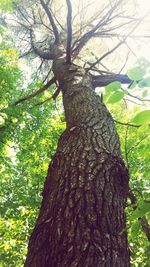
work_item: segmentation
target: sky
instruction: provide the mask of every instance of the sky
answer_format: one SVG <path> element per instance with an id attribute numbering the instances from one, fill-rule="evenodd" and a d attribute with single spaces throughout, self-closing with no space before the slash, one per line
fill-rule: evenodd
<path id="1" fill-rule="evenodd" d="M 113 55 L 107 57 L 102 63 L 107 63 L 108 67 L 110 67 L 114 72 L 118 70 L 114 68 L 120 64 L 119 68 L 121 68 L 122 63 L 126 61 L 126 53 L 129 45 L 130 51 L 127 67 L 131 66 L 135 64 L 138 58 L 144 57 L 150 61 L 150 38 L 139 38 L 134 39 L 128 38 L 126 44 L 121 46 Z M 150 37 L 150 0 L 125 0 L 125 8 L 127 11 L 126 15 L 141 17 L 147 14 L 147 17 L 143 19 L 141 24 L 134 33 L 136 35 L 147 35 Z M 80 18 L 77 16 L 77 22 L 84 20 L 89 17 L 97 11 L 98 11 L 99 7 L 104 6 L 108 3 L 113 3 L 117 0 L 72 0 L 73 8 L 73 16 L 78 12 L 78 8 L 83 6 L 87 7 L 88 3 L 93 3 L 89 7 L 85 12 L 81 12 Z M 92 39 L 91 43 L 89 42 L 90 49 L 92 50 L 92 47 L 98 57 L 109 50 L 111 50 L 115 44 L 119 41 L 116 37 L 111 39 L 99 39 L 99 41 Z M 62 13 L 57 15 L 60 20 L 61 19 L 66 20 L 66 1 L 64 0 L 61 1 L 55 0 L 52 1 L 56 3 L 56 6 L 62 3 L 64 4 L 64 9 L 62 9 Z M 85 57 L 86 61 L 88 53 L 85 50 Z M 92 60 L 91 54 L 89 54 L 88 60 Z M 127 32 L 131 30 L 128 26 L 126 29 Z M 73 23 L 74 27 L 76 22 L 74 19 Z M 97 46 L 94 46 L 94 42 L 96 42 Z M 29 70 L 29 66 L 25 69 Z M 122 33 L 122 28 L 119 32 Z M 25 68 L 24 64 L 22 68 Z M 113 61 L 113 66 L 111 65 Z M 126 71 L 126 68 L 123 70 Z M 1 35 L 0 38 L 1 40 Z"/>
<path id="2" fill-rule="evenodd" d="M 144 16 L 146 16 L 144 17 L 142 22 L 134 32 L 134 35 L 141 36 L 141 35 L 145 35 L 149 36 L 149 38 L 140 38 L 132 39 L 128 38 L 127 42 L 131 47 L 131 51 L 132 49 L 136 52 L 135 53 L 138 58 L 143 57 L 147 58 L 149 61 L 150 59 L 150 0 L 126 0 L 124 9 L 128 11 L 127 12 L 126 14 L 140 18 Z M 89 16 L 96 11 L 100 7 L 104 5 L 106 5 L 106 3 L 110 2 L 114 3 L 115 1 L 116 0 L 111 0 L 105 1 L 107 0 L 100 0 L 102 1 L 94 0 L 96 1 L 92 1 L 93 5 L 88 9 L 87 16 L 89 15 Z M 84 6 L 85 5 L 86 7 L 87 2 L 91 2 L 90 0 L 89 1 L 85 0 L 82 0 Z M 109 48 L 110 50 L 113 45 L 113 41 L 109 46 L 108 44 L 108 50 Z M 76 6 L 78 6 L 78 1 L 74 0 L 72 1 L 76 3 Z M 127 26 L 127 33 L 130 29 L 129 26 L 128 28 Z M 124 50 L 121 46 L 121 50 L 124 51 Z M 122 28 L 120 32 L 121 34 L 122 32 Z M 134 58 L 133 61 L 131 62 L 134 62 Z M 123 51 L 122 54 L 123 56 Z"/>

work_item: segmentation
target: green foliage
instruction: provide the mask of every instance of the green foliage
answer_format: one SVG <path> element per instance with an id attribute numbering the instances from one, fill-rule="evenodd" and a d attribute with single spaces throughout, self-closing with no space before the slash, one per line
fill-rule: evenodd
<path id="1" fill-rule="evenodd" d="M 0 9 L 3 11 L 8 12 L 12 11 L 13 3 L 16 1 L 12 0 L 0 0 Z"/>
<path id="2" fill-rule="evenodd" d="M 63 114 L 60 96 L 57 101 L 57 111 L 55 101 L 49 101 L 42 105 L 36 105 L 52 95 L 54 88 L 52 87 L 49 91 L 45 92 L 33 99 L 17 106 L 14 106 L 15 101 L 41 87 L 41 81 L 36 81 L 29 85 L 25 90 L 22 85 L 25 78 L 19 69 L 16 50 L 9 45 L 5 45 L 3 41 L 1 44 L 0 59 L 1 63 L 0 68 L 0 91 L 1 95 L 0 102 L 0 172 L 1 179 L 0 188 L 0 208 L 1 212 L 0 221 L 0 266 L 21 267 L 25 258 L 28 238 L 34 225 L 41 200 L 41 194 L 49 163 L 51 158 L 55 151 L 58 139 L 65 126 L 63 119 Z M 60 115 L 57 113 L 59 108 Z"/>
<path id="3" fill-rule="evenodd" d="M 128 71 L 127 73 L 128 77 L 133 81 L 127 86 L 121 85 L 120 81 L 113 82 L 105 86 L 105 91 L 103 97 L 105 103 L 110 104 L 115 104 L 121 101 L 121 100 L 125 100 L 129 98 L 127 97 L 133 97 L 135 96 L 130 93 L 132 89 L 132 93 L 136 93 L 138 98 L 139 97 L 144 98 L 148 95 L 148 89 L 150 86 L 150 77 L 148 77 L 150 64 L 148 61 L 142 58 L 143 59 L 138 60 L 137 65 L 137 66 L 129 70 Z M 143 119 L 141 119 L 141 120 L 143 124 L 145 119 L 147 122 L 146 116 L 143 115 Z"/>
<path id="4" fill-rule="evenodd" d="M 132 220 L 137 219 L 143 216 L 147 213 L 150 212 L 150 201 L 140 201 L 140 202 L 137 207 L 133 212 L 130 217 L 129 220 Z"/>
<path id="5" fill-rule="evenodd" d="M 52 95 L 55 88 L 51 87 L 49 91 L 44 92 L 38 96 L 17 106 L 13 105 L 19 98 L 31 93 L 42 86 L 41 81 L 35 81 L 28 85 L 26 89 L 23 89 L 23 82 L 26 78 L 20 70 L 17 62 L 18 54 L 11 44 L 6 43 L 2 40 L 0 46 L 1 50 L 0 55 L 0 91 L 1 95 L 0 102 L 0 152 L 0 173 L 1 177 L 0 190 L 0 207 L 1 211 L 0 224 L 0 266 L 21 267 L 25 258 L 28 239 L 34 225 L 41 199 L 41 194 L 49 162 L 55 152 L 58 139 L 65 127 L 63 110 L 61 104 L 61 97 L 57 98 L 57 110 L 56 105 L 53 101 L 46 101 L 44 105 L 37 105 Z M 127 216 L 127 227 L 133 267 L 149 267 L 149 246 L 147 238 L 141 227 L 139 218 L 144 215 L 148 220 L 150 216 L 149 207 L 149 200 L 150 198 L 148 188 L 149 182 L 150 156 L 150 152 L 147 148 L 150 139 L 148 122 L 149 118 L 149 110 L 143 110 L 143 106 L 138 108 L 133 105 L 128 108 L 125 103 L 120 101 L 125 98 L 130 90 L 136 93 L 138 88 L 138 96 L 144 92 L 144 88 L 149 86 L 149 78 L 144 77 L 148 63 L 142 62 L 142 67 L 143 73 L 138 66 L 127 73 L 135 81 L 127 88 L 121 89 L 121 85 L 118 81 L 106 86 L 105 98 L 112 115 L 117 121 L 127 122 L 131 121 L 135 124 L 145 124 L 140 127 L 130 127 L 117 123 L 116 124 L 120 137 L 123 155 L 130 172 L 130 186 L 137 199 L 136 209 L 129 199 L 126 210 Z M 137 85 L 137 81 L 141 80 Z M 114 103 L 116 105 L 108 105 Z"/>
<path id="6" fill-rule="evenodd" d="M 113 82 L 109 84 L 105 87 L 106 92 L 112 92 L 117 90 L 121 88 L 121 83 L 118 81 L 114 82 Z"/>
<path id="7" fill-rule="evenodd" d="M 145 73 L 145 69 L 140 66 L 133 68 L 129 70 L 128 70 L 127 74 L 130 79 L 136 81 L 140 80 L 144 77 Z"/>
<path id="8" fill-rule="evenodd" d="M 148 78 L 145 78 L 140 81 L 139 81 L 138 85 L 140 88 L 149 87 L 150 87 L 150 77 L 146 77 Z"/>
<path id="9" fill-rule="evenodd" d="M 118 102 L 123 99 L 124 95 L 124 92 L 120 91 L 118 91 L 114 93 L 110 95 L 110 96 L 107 101 L 107 103 L 113 104 L 114 103 Z"/>
<path id="10" fill-rule="evenodd" d="M 150 141 L 149 129 L 149 125 L 144 125 L 140 127 L 131 127 L 123 124 L 115 123 L 120 137 L 121 147 L 125 162 L 129 169 L 130 177 L 130 187 L 136 198 L 138 202 L 133 205 L 129 198 L 126 209 L 127 219 L 127 227 L 129 243 L 129 247 L 131 252 L 131 259 L 132 267 L 149 267 L 149 243 L 146 235 L 142 229 L 141 224 L 139 218 L 144 215 L 150 223 L 150 214 L 149 210 L 150 204 L 150 193 L 149 189 L 150 179 L 149 175 L 150 163 L 149 159 L 150 157 L 150 152 L 148 148 L 148 145 Z M 135 113 L 140 113 L 140 111 L 143 107 L 132 105 L 129 109 L 126 104 L 122 105 L 119 103 L 115 105 L 111 105 L 110 112 L 117 121 L 126 122 L 131 121 Z"/>
<path id="11" fill-rule="evenodd" d="M 123 155 L 130 174 L 130 187 L 137 201 L 134 205 L 129 198 L 128 201 L 128 205 L 126 209 L 127 217 L 127 226 L 129 243 L 131 254 L 131 262 L 133 267 L 149 267 L 149 243 L 146 235 L 141 226 L 140 218 L 144 216 L 150 224 L 150 193 L 149 189 L 150 181 L 149 173 L 150 167 L 150 151 L 148 147 L 150 140 L 149 128 L 150 116 L 150 111 L 146 101 L 144 105 L 139 106 L 132 103 L 129 107 L 126 102 L 116 102 L 110 101 L 112 96 L 119 92 L 121 87 L 111 91 L 109 91 L 106 86 L 106 92 L 104 97 L 106 104 L 114 104 L 109 106 L 112 116 L 118 121 L 124 122 L 127 124 L 122 124 L 116 123 L 116 125 L 120 138 Z M 130 98 L 131 90 L 133 95 L 134 96 L 143 99 L 148 96 L 149 85 L 149 78 L 148 76 L 150 63 L 143 59 L 138 62 L 138 66 L 128 71 L 128 77 L 134 81 L 127 87 L 121 90 L 125 93 L 121 100 L 126 98 L 133 100 L 133 97 Z M 131 127 L 130 123 L 134 125 L 138 127 Z"/>
<path id="12" fill-rule="evenodd" d="M 150 120 L 150 110 L 146 110 L 142 111 L 140 113 L 136 114 L 136 115 L 132 120 L 133 123 L 137 124 L 141 125 L 139 124 L 144 124 L 149 122 Z"/>

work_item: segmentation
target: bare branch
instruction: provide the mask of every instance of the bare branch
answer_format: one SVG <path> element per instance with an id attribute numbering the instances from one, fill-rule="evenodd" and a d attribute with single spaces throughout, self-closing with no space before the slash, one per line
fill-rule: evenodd
<path id="1" fill-rule="evenodd" d="M 72 35 L 72 7 L 71 2 L 70 0 L 66 0 L 68 10 L 67 19 L 67 42 L 66 57 L 66 62 L 67 64 L 71 64 L 71 51 Z"/>
<path id="2" fill-rule="evenodd" d="M 34 34 L 32 28 L 30 30 L 30 39 L 32 48 L 35 53 L 36 54 L 43 59 L 49 60 L 53 60 L 54 59 L 52 53 L 50 51 L 46 51 L 48 52 L 42 50 L 36 46 L 34 39 Z"/>
<path id="3" fill-rule="evenodd" d="M 123 84 L 131 84 L 132 80 L 129 79 L 127 75 L 121 74 L 114 74 L 98 75 L 92 75 L 91 73 L 92 80 L 92 84 L 94 88 L 99 87 L 104 87 L 110 83 L 112 82 L 119 81 Z"/>
<path id="4" fill-rule="evenodd" d="M 59 44 L 60 43 L 59 38 L 59 33 L 57 27 L 55 23 L 51 12 L 50 9 L 49 9 L 47 4 L 42 0 L 40 0 L 42 6 L 46 13 L 48 17 L 54 33 L 55 39 L 55 44 Z"/>
<path id="5" fill-rule="evenodd" d="M 53 33 L 52 29 L 47 25 L 45 24 L 43 20 L 43 16 L 40 11 L 42 11 L 38 9 L 38 13 L 41 24 L 47 29 L 49 29 L 47 30 Z"/>
<path id="6" fill-rule="evenodd" d="M 117 3 L 107 11 L 107 12 L 102 18 L 90 31 L 85 33 L 81 38 L 74 43 L 73 48 L 74 46 L 73 52 L 78 53 L 83 47 L 93 36 L 98 29 L 103 26 L 108 24 L 112 19 L 113 18 L 112 15 L 114 13 L 115 9 L 117 9 L 120 4 L 123 1 L 121 0 L 119 1 L 117 1 Z M 75 47 L 75 44 L 78 43 L 76 47 Z M 105 6 L 104 10 L 106 8 Z"/>
<path id="7" fill-rule="evenodd" d="M 111 54 L 125 42 L 125 39 L 128 37 L 125 38 L 121 41 L 112 49 L 104 54 L 88 68 L 87 71 L 89 71 L 97 64 L 101 61 L 106 57 Z"/>
<path id="8" fill-rule="evenodd" d="M 95 62 L 87 69 L 87 71 L 91 70 L 93 67 L 106 57 L 111 54 L 118 48 L 123 44 L 124 44 L 126 40 L 135 30 L 143 20 L 149 13 L 149 12 L 141 18 L 126 36 L 115 46 L 109 51 L 104 54 Z"/>
<path id="9" fill-rule="evenodd" d="M 31 25 L 31 23 L 28 18 L 29 18 L 29 13 L 27 18 L 23 12 L 24 11 L 26 10 L 22 7 L 21 9 L 18 5 L 17 5 L 14 3 L 15 6 L 25 21 L 30 25 Z M 23 10 L 23 11 L 22 12 L 22 10 Z"/>
<path id="10" fill-rule="evenodd" d="M 125 61 L 118 73 L 120 74 L 123 70 L 127 63 L 129 56 L 130 52 L 130 50 L 127 54 Z"/>
<path id="11" fill-rule="evenodd" d="M 127 101 L 137 105 L 143 106 L 143 103 L 139 103 L 130 99 L 126 98 L 123 99 L 127 106 Z"/>
<path id="12" fill-rule="evenodd" d="M 145 102 L 150 102 L 150 99 L 144 99 L 137 96 L 135 96 L 128 92 L 127 95 L 140 101 Z M 121 87 L 122 91 L 127 91 L 125 90 L 122 88 Z M 133 81 L 132 80 L 132 82 L 133 82 Z"/>
<path id="13" fill-rule="evenodd" d="M 14 103 L 15 106 L 21 103 L 34 97 L 40 94 L 50 87 L 54 82 L 55 84 L 56 79 L 53 77 L 51 80 L 46 83 L 46 85 L 45 85 L 41 88 L 33 93 L 18 100 Z"/>
<path id="14" fill-rule="evenodd" d="M 56 16 L 52 10 L 51 9 L 51 13 L 57 23 L 63 31 L 67 31 L 65 29 Z"/>

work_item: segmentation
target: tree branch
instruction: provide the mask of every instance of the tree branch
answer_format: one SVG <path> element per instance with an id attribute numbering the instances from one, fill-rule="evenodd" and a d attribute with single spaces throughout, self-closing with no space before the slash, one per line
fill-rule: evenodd
<path id="1" fill-rule="evenodd" d="M 39 106 L 46 103 L 47 102 L 51 100 L 51 99 L 56 100 L 56 99 L 59 94 L 61 90 L 60 85 L 53 94 L 52 96 L 46 99 L 45 100 L 38 103 L 34 105 L 31 109 L 37 106 Z"/>
<path id="2" fill-rule="evenodd" d="M 121 122 L 117 120 L 113 119 L 114 121 L 115 122 L 122 125 L 127 126 L 138 128 L 142 126 L 143 125 L 136 125 L 134 124 Z"/>
<path id="3" fill-rule="evenodd" d="M 30 36 L 31 46 L 35 54 L 37 54 L 40 58 L 48 60 L 52 60 L 54 59 L 54 55 L 51 53 L 50 52 L 52 51 L 47 51 L 47 52 L 42 50 L 35 45 L 34 37 L 33 35 L 33 31 L 31 27 L 30 32 Z"/>
<path id="4" fill-rule="evenodd" d="M 67 46 L 66 53 L 67 51 L 66 58 L 66 62 L 67 64 L 71 64 L 71 51 L 72 35 L 72 7 L 71 2 L 70 0 L 66 0 L 68 10 L 67 19 Z"/>
<path id="5" fill-rule="evenodd" d="M 112 53 L 124 43 L 126 38 L 128 37 L 125 38 L 121 41 L 113 48 L 109 51 L 104 54 L 92 64 L 91 65 L 87 70 L 88 71 L 89 71 L 96 65 L 106 57 Z"/>
<path id="6" fill-rule="evenodd" d="M 73 52 L 78 53 L 79 53 L 79 52 L 83 47 L 94 35 L 97 30 L 101 27 L 108 24 L 112 19 L 111 15 L 112 15 L 115 10 L 119 6 L 122 1 L 123 0 L 120 0 L 112 6 L 111 7 L 103 17 L 98 22 L 91 30 L 87 32 L 82 36 L 81 37 L 80 39 L 74 42 L 73 47 Z M 101 13 L 107 8 L 105 7 L 103 11 Z M 75 44 L 77 43 L 77 45 Z M 75 46 L 76 45 L 76 48 Z"/>
<path id="7" fill-rule="evenodd" d="M 127 95 L 129 95 L 131 97 L 143 102 L 150 102 L 150 99 L 143 99 L 139 97 L 135 96 L 128 92 Z M 123 88 L 122 90 L 124 91 Z"/>
<path id="8" fill-rule="evenodd" d="M 129 79 L 127 75 L 121 74 L 113 74 L 99 75 L 95 75 L 97 76 L 90 74 L 92 78 L 92 84 L 94 88 L 99 87 L 104 87 L 110 83 L 112 82 L 119 81 L 123 84 L 128 84 L 132 83 L 132 80 Z"/>
<path id="9" fill-rule="evenodd" d="M 40 94 L 50 87 L 54 82 L 55 84 L 56 79 L 53 77 L 51 80 L 46 83 L 46 85 L 45 85 L 41 88 L 33 93 L 18 100 L 14 103 L 15 106 L 21 103 L 34 97 Z"/>
<path id="10" fill-rule="evenodd" d="M 126 36 L 115 46 L 109 51 L 107 52 L 94 62 L 87 70 L 88 71 L 90 70 L 97 64 L 106 57 L 112 53 L 123 44 L 124 44 L 124 43 L 126 40 L 135 30 L 143 20 L 149 13 L 149 12 L 141 18 Z"/>
<path id="11" fill-rule="evenodd" d="M 54 33 L 55 39 L 55 44 L 59 44 L 60 43 L 59 38 L 59 33 L 57 27 L 55 23 L 52 15 L 50 9 L 49 9 L 47 4 L 42 0 L 40 0 L 42 6 L 46 13 L 48 17 Z"/>

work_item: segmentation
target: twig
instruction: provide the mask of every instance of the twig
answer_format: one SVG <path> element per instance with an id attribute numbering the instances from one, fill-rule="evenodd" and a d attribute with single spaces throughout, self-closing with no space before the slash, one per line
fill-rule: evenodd
<path id="1" fill-rule="evenodd" d="M 133 28 L 123 39 L 124 40 L 122 40 L 114 47 L 109 51 L 107 52 L 102 56 L 87 69 L 87 71 L 91 70 L 93 67 L 106 57 L 112 53 L 123 44 L 124 44 L 126 40 L 135 30 L 143 20 L 149 13 L 149 11 L 147 14 L 143 16 Z"/>
<path id="2" fill-rule="evenodd" d="M 121 122 L 117 120 L 113 119 L 114 121 L 115 122 L 122 125 L 133 127 L 138 128 L 142 126 L 143 125 L 136 125 L 134 124 Z"/>
<path id="3" fill-rule="evenodd" d="M 138 103 L 130 99 L 126 98 L 124 98 L 124 100 L 132 103 L 138 105 L 143 106 L 143 104 L 142 103 Z"/>
<path id="4" fill-rule="evenodd" d="M 66 62 L 67 64 L 71 64 L 71 51 L 72 35 L 72 7 L 71 2 L 70 0 L 66 0 L 68 10 L 67 19 L 67 46 L 66 53 L 67 51 L 66 56 Z"/>
<path id="5" fill-rule="evenodd" d="M 110 8 L 104 16 L 98 22 L 91 30 L 87 32 L 82 36 L 81 37 L 80 39 L 74 42 L 73 47 L 74 47 L 76 43 L 78 43 L 74 49 L 73 48 L 73 52 L 78 53 L 79 53 L 79 52 L 82 48 L 93 36 L 98 29 L 103 26 L 108 24 L 109 20 L 110 22 L 112 18 L 111 16 L 116 8 L 119 6 L 122 1 L 123 0 L 119 0 L 115 5 L 114 3 L 114 6 Z M 107 8 L 105 7 L 103 11 Z"/>
<path id="6" fill-rule="evenodd" d="M 87 72 L 91 70 L 92 68 L 106 57 L 112 53 L 118 48 L 126 41 L 124 39 L 118 43 L 114 48 L 107 52 L 96 61 L 87 69 Z"/>
<path id="7" fill-rule="evenodd" d="M 143 99 L 139 97 L 135 96 L 128 92 L 127 95 L 129 95 L 131 97 L 143 102 L 150 102 L 150 99 Z"/>
<path id="8" fill-rule="evenodd" d="M 130 52 L 130 50 L 127 54 L 125 61 L 121 68 L 119 72 L 119 74 L 123 71 L 124 67 L 125 67 L 129 57 Z"/>

